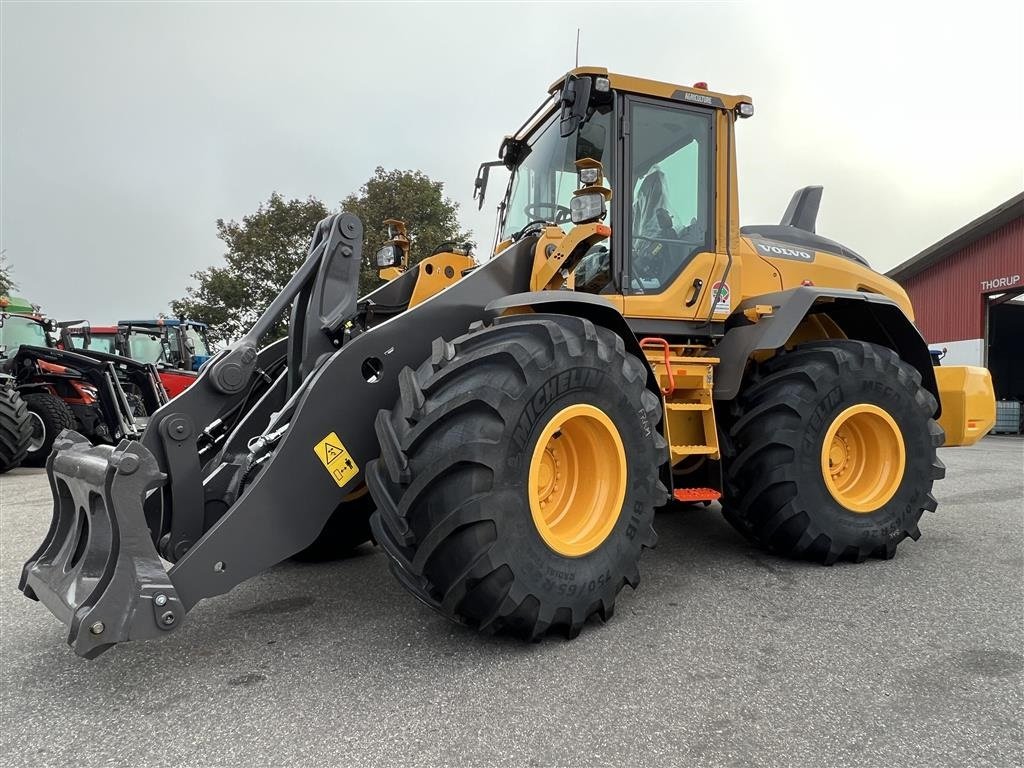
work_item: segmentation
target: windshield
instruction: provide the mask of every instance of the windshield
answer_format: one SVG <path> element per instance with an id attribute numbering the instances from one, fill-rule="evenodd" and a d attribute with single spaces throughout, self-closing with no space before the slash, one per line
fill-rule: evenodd
<path id="1" fill-rule="evenodd" d="M 4 315 L 0 328 L 0 345 L 6 347 L 6 355 L 13 356 L 21 345 L 29 345 L 45 347 L 49 346 L 44 325 L 29 318 L 12 315 Z"/>
<path id="2" fill-rule="evenodd" d="M 117 337 L 113 334 L 101 334 L 91 333 L 89 341 L 88 349 L 104 353 L 112 354 L 116 354 L 115 342 Z M 83 335 L 75 334 L 71 334 L 72 342 L 75 348 L 85 348 L 85 339 Z"/>
<path id="3" fill-rule="evenodd" d="M 587 123 L 571 136 L 563 138 L 559 134 L 557 113 L 545 121 L 529 140 L 528 154 L 515 170 L 510 181 L 508 201 L 500 237 L 504 240 L 521 230 L 532 221 L 548 221 L 566 228 L 571 226 L 569 206 L 573 193 L 578 188 L 576 161 L 585 157 L 602 161 L 605 175 L 611 184 L 611 140 L 612 109 L 610 105 L 596 112 Z"/>
<path id="4" fill-rule="evenodd" d="M 192 326 L 187 326 L 185 330 L 185 336 L 187 340 L 192 346 L 190 351 L 193 355 L 200 356 L 209 356 L 210 352 L 204 336 L 199 330 Z"/>
<path id="5" fill-rule="evenodd" d="M 132 328 L 129 337 L 129 345 L 130 357 L 138 362 L 148 363 L 167 362 L 161 333 Z"/>

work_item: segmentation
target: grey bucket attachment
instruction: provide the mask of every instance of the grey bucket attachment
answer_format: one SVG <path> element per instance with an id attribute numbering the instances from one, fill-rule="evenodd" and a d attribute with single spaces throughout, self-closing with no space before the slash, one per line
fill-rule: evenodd
<path id="1" fill-rule="evenodd" d="M 67 642 L 77 655 L 93 658 L 120 641 L 158 637 L 180 626 L 186 612 L 154 547 L 143 510 L 146 497 L 166 481 L 152 453 L 136 441 L 122 440 L 118 446 L 93 446 L 81 435 L 68 429 L 59 436 L 46 466 L 55 508 L 50 528 L 39 550 L 24 564 L 19 589 L 28 597 L 41 601 L 68 629 Z"/>

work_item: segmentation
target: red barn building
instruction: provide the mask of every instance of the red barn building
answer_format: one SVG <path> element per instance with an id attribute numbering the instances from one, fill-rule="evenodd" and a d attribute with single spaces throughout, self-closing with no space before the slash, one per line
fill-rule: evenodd
<path id="1" fill-rule="evenodd" d="M 1024 193 L 1020 193 L 887 273 L 904 287 L 912 301 L 918 327 L 931 348 L 947 349 L 943 363 L 981 365 L 991 369 L 997 399 L 1024 400 Z"/>

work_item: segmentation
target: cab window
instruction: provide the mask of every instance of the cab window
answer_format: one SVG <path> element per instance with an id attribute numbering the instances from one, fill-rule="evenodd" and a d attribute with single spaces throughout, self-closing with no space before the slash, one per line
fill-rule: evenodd
<path id="1" fill-rule="evenodd" d="M 633 293 L 657 293 L 667 287 L 697 253 L 713 250 L 712 141 L 712 115 L 708 112 L 634 101 L 629 107 L 631 130 L 629 143 L 628 168 L 630 174 L 629 291 Z"/>

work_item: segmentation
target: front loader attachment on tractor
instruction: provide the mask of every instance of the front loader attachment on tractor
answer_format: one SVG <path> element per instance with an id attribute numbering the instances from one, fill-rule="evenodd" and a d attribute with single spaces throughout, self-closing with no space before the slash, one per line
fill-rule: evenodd
<path id="1" fill-rule="evenodd" d="M 186 613 L 201 599 L 220 594 L 309 546 L 346 497 L 364 487 L 366 464 L 380 453 L 373 422 L 380 409 L 394 406 L 401 370 L 420 364 L 437 336 L 456 337 L 475 321 L 489 317 L 486 304 L 529 286 L 533 255 L 532 240 L 513 247 L 423 303 L 407 311 L 418 268 L 357 300 L 362 228 L 357 217 L 340 213 L 318 224 L 306 261 L 245 337 L 217 355 L 203 369 L 195 385 L 153 413 L 141 440 L 126 440 L 115 446 L 91 447 L 73 431 L 61 440 L 47 466 L 54 499 L 54 518 L 43 545 L 24 566 L 20 587 L 27 597 L 39 600 L 69 628 L 68 642 L 76 653 L 90 658 L 123 640 L 157 637 L 179 628 Z M 291 304 L 288 338 L 257 346 Z"/>

